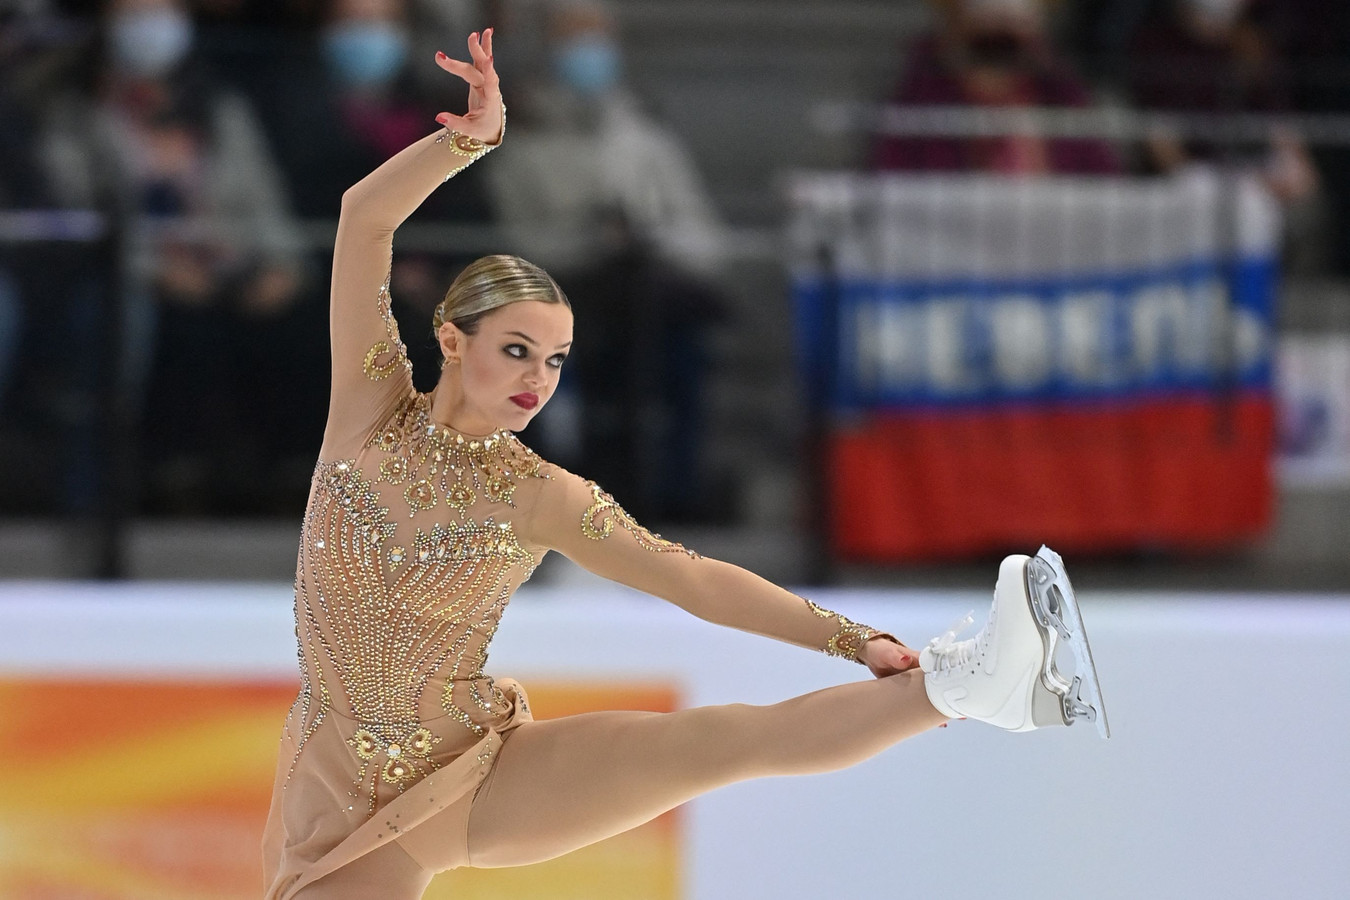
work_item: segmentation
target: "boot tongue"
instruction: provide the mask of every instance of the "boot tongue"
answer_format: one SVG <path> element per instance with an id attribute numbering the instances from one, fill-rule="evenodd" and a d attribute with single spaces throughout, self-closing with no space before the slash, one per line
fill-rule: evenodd
<path id="1" fill-rule="evenodd" d="M 920 654 L 920 667 L 925 672 L 931 672 L 936 668 L 939 659 L 951 653 L 956 652 L 957 636 L 974 623 L 973 610 L 959 619 L 946 631 L 937 637 L 933 638 Z"/>

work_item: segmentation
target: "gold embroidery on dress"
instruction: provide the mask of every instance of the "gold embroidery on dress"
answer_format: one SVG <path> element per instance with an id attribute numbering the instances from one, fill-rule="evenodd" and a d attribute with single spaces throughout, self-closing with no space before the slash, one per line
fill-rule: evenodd
<path id="1" fill-rule="evenodd" d="M 363 368 L 367 377 L 374 381 L 380 381 L 396 372 L 401 366 L 411 374 L 411 363 L 406 354 L 406 348 L 400 337 L 397 323 L 392 313 L 390 289 L 392 270 L 389 271 L 377 295 L 377 309 L 385 325 L 387 340 L 378 340 L 373 344 L 364 357 Z"/>
<path id="2" fill-rule="evenodd" d="M 520 478 L 548 478 L 540 469 L 542 460 L 508 431 L 499 431 L 480 439 L 467 438 L 435 424 L 429 416 L 430 399 L 424 395 L 415 395 L 401 405 L 384 428 L 371 439 L 369 446 L 390 454 L 379 466 L 380 481 L 395 486 L 410 482 L 403 494 L 412 515 L 435 508 L 442 500 L 463 520 L 468 510 L 480 497 L 490 502 L 513 506 L 513 493 Z"/>
<path id="3" fill-rule="evenodd" d="M 860 662 L 857 658 L 858 653 L 870 638 L 879 634 L 875 629 L 856 623 L 844 616 L 819 606 L 810 600 L 803 598 L 812 613 L 821 618 L 834 618 L 838 625 L 838 631 L 828 641 L 825 647 L 820 649 L 827 654 L 856 662 Z"/>
<path id="4" fill-rule="evenodd" d="M 497 143 L 490 144 L 448 128 L 436 137 L 434 144 L 447 146 L 453 153 L 468 160 L 449 170 L 443 179 L 443 183 L 447 182 L 469 165 L 499 146 L 504 137 L 506 122 L 506 108 L 503 102 L 501 107 L 502 121 L 501 131 Z"/>
<path id="5" fill-rule="evenodd" d="M 592 494 L 593 503 L 582 516 L 581 527 L 584 535 L 593 540 L 603 540 L 613 533 L 615 521 L 632 534 L 642 548 L 655 552 L 682 552 L 695 559 L 701 558 L 698 553 L 648 530 L 636 522 L 615 500 L 612 496 L 599 487 L 595 482 L 587 481 Z"/>
<path id="6" fill-rule="evenodd" d="M 402 739 L 385 744 L 380 737 L 365 728 L 359 728 L 347 742 L 355 751 L 362 764 L 358 774 L 358 781 L 364 781 L 366 771 L 372 761 L 380 771 L 380 776 L 385 782 L 402 788 L 403 784 L 416 781 L 438 767 L 430 757 L 432 747 L 441 739 L 424 727 L 418 727 Z M 382 767 L 378 763 L 378 756 L 383 756 L 385 761 Z"/>
<path id="7" fill-rule="evenodd" d="M 490 678 L 482 675 L 489 642 L 514 587 L 530 577 L 538 560 L 521 546 L 509 522 L 472 522 L 467 516 L 476 496 L 509 506 L 518 477 L 541 477 L 538 457 L 505 432 L 465 447 L 429 422 L 429 399 L 416 394 L 403 403 L 370 445 L 387 456 L 366 475 L 354 459 L 318 463 L 302 528 L 295 586 L 295 625 L 302 687 L 287 719 L 287 735 L 295 748 L 283 789 L 297 769 L 302 750 L 326 722 L 341 733 L 352 753 L 356 800 L 364 796 L 373 815 L 383 789 L 402 791 L 437 767 L 433 749 L 442 742 L 466 736 L 437 713 L 421 722 L 432 679 L 447 680 L 440 702 L 449 719 L 480 735 L 486 729 L 472 718 L 504 714 L 510 706 Z M 365 376 L 382 382 L 402 368 L 411 376 L 412 368 L 391 307 L 391 266 L 375 298 L 386 335 L 372 343 L 361 361 Z M 412 515 L 436 507 L 444 498 L 460 522 L 393 538 L 408 523 L 389 519 L 390 506 L 406 502 Z M 446 175 L 447 179 L 492 147 L 450 141 L 449 149 L 467 159 Z M 469 697 L 458 703 L 455 685 Z M 407 489 L 380 492 L 381 484 Z M 478 761 L 491 759 L 491 744 Z"/>
<path id="8" fill-rule="evenodd" d="M 444 729 L 453 721 L 477 737 L 487 732 L 482 723 L 510 708 L 490 678 L 483 675 L 488 647 L 514 586 L 533 573 L 537 559 L 520 544 L 510 521 L 466 520 L 420 528 L 396 545 L 392 539 L 399 526 L 355 460 L 319 463 L 303 527 L 296 590 L 296 620 L 303 686 L 294 714 L 303 725 L 302 745 L 326 714 L 340 708 L 342 720 L 355 720 L 345 738 L 353 753 L 355 799 L 365 796 L 369 813 L 378 808 L 380 789 L 402 791 L 436 768 L 432 748 L 452 735 Z M 538 458 L 519 445 L 485 448 L 491 459 L 511 458 L 511 469 L 493 470 L 493 478 L 504 480 L 538 471 Z M 409 453 L 409 471 L 415 478 L 429 448 L 440 444 L 398 431 L 393 449 Z M 445 679 L 440 706 L 449 718 L 422 720 L 431 679 Z M 380 480 L 403 469 L 375 465 Z M 496 485 L 483 495 L 510 496 Z"/>

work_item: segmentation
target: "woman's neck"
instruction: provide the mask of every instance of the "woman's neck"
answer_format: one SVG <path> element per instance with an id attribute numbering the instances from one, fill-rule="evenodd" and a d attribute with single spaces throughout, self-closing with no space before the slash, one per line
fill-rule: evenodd
<path id="1" fill-rule="evenodd" d="M 464 402 L 463 393 L 453 376 L 446 372 L 430 394 L 431 402 L 429 415 L 432 422 L 453 432 L 469 437 L 480 438 L 488 436 L 498 430 L 497 426 L 477 419 L 472 411 L 468 410 Z"/>

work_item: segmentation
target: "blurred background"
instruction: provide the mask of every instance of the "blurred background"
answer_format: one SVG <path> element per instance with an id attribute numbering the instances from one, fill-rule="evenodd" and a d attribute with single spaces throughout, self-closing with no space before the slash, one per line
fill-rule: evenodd
<path id="1" fill-rule="evenodd" d="M 1065 554 L 1092 627 L 1116 737 L 1102 745 L 1088 728 L 1015 740 L 958 724 L 837 775 L 735 786 L 551 868 L 453 873 L 434 885 L 432 897 L 818 897 L 853 890 L 1027 898 L 1346 896 L 1345 719 L 1350 644 L 1350 5 L 1308 0 L 8 0 L 0 6 L 0 741 L 27 754 L 0 779 L 0 898 L 252 897 L 280 724 L 297 685 L 289 596 L 299 528 L 328 403 L 327 284 L 341 192 L 463 103 L 463 88 L 431 62 L 491 23 L 511 122 L 504 146 L 436 192 L 395 236 L 394 307 L 423 391 L 438 374 L 430 314 L 460 267 L 484 253 L 516 252 L 554 273 L 574 304 L 577 340 L 556 396 L 521 437 L 545 456 L 599 482 L 647 526 L 920 643 L 968 608 L 983 608 L 999 558 L 1046 543 Z M 494 645 L 494 669 L 526 681 L 539 717 L 616 706 L 663 710 L 701 702 L 767 702 L 859 673 L 771 642 L 720 631 L 585 575 L 554 555 L 522 590 Z"/>
<path id="2" fill-rule="evenodd" d="M 393 296 L 424 390 L 437 374 L 429 313 L 460 266 L 484 252 L 514 251 L 553 271 L 576 304 L 578 345 L 557 397 L 523 436 L 535 449 L 600 481 L 643 521 L 782 582 L 979 584 L 1003 551 L 1051 542 L 1103 584 L 1345 589 L 1350 576 L 1350 290 L 1347 13 L 1311 0 L 942 0 L 938 2 L 473 2 L 469 0 L 111 0 L 103 2 L 11 2 L 0 29 L 0 511 L 0 576 L 288 579 L 327 392 L 326 289 L 340 193 L 463 100 L 429 57 L 486 21 L 496 24 L 512 129 L 507 148 L 437 192 L 398 234 Z"/>

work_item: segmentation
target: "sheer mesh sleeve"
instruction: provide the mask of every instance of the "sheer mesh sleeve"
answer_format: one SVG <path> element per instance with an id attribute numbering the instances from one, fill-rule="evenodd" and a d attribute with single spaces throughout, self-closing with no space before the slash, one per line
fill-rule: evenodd
<path id="1" fill-rule="evenodd" d="M 868 638 L 889 636 L 821 607 L 737 566 L 711 559 L 642 527 L 600 486 L 548 464 L 549 479 L 538 487 L 538 496 L 528 512 L 524 528 L 532 543 L 560 552 L 593 573 L 662 598 L 707 621 L 766 636 L 854 661 Z"/>
<path id="2" fill-rule="evenodd" d="M 332 354 L 332 385 L 324 457 L 362 443 L 412 389 L 411 368 L 391 310 L 390 283 L 393 232 L 426 199 L 434 189 L 494 147 L 443 129 L 400 151 L 344 194 L 335 244 L 330 303 L 330 330 Z"/>

